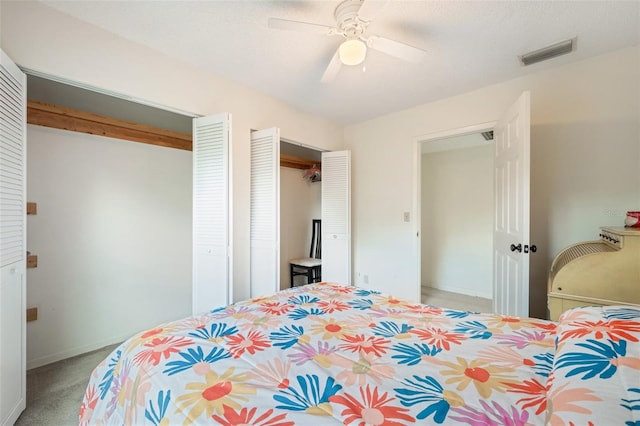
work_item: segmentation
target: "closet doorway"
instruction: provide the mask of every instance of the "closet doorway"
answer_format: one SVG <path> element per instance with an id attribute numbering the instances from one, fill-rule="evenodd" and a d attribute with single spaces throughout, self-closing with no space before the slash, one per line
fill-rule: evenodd
<path id="1" fill-rule="evenodd" d="M 421 145 L 421 194 L 421 301 L 425 303 L 457 309 L 491 311 L 492 307 L 493 279 L 493 228 L 494 206 L 493 183 L 493 131 L 487 130 L 424 141 Z"/>
<path id="2" fill-rule="evenodd" d="M 309 248 L 298 254 L 290 252 L 282 253 L 281 244 L 281 228 L 288 225 L 285 220 L 281 220 L 282 203 L 280 179 L 280 130 L 276 127 L 251 132 L 251 162 L 250 249 L 250 285 L 252 298 L 272 294 L 288 283 L 288 272 L 281 275 L 281 269 L 289 260 L 307 256 Z M 322 280 L 351 284 L 351 151 L 322 151 L 321 156 L 322 162 L 321 213 L 319 218 L 322 222 Z M 310 248 L 311 225 L 313 217 L 303 217 L 299 212 L 309 195 L 299 196 L 303 201 L 293 199 L 286 209 L 300 217 L 301 223 L 308 222 L 309 229 L 301 234 L 286 233 Z M 318 152 L 314 147 L 298 145 Z M 300 172 L 304 176 L 307 166 Z M 294 176 L 293 183 L 299 178 Z"/>
<path id="3" fill-rule="evenodd" d="M 322 194 L 321 173 L 319 178 L 311 171 L 313 167 L 321 170 L 321 158 L 322 152 L 313 148 L 287 141 L 281 139 L 280 148 L 281 157 L 280 164 L 280 218 L 281 222 L 280 231 L 280 289 L 290 288 L 290 279 L 289 260 L 308 257 L 311 244 L 313 219 L 321 219 L 321 200 Z M 295 277 L 296 282 L 304 282 L 304 276 Z M 297 159 L 304 160 L 300 163 Z"/>
<path id="4" fill-rule="evenodd" d="M 270 294 L 290 286 L 288 260 L 309 256 L 313 219 L 321 219 L 322 261 L 322 280 L 351 284 L 351 253 L 350 166 L 351 160 L 350 151 L 319 151 L 313 147 L 281 140 L 278 127 L 251 132 L 251 149 L 250 254 L 250 286 L 252 298 Z M 297 172 L 284 171 L 289 185 L 298 188 L 293 192 L 298 196 L 282 198 L 281 193 L 281 146 L 283 142 L 310 150 L 307 154 L 314 155 L 313 150 L 321 154 L 321 186 L 317 190 L 312 186 L 319 184 L 318 180 L 304 182 L 304 176 L 315 163 L 303 160 L 306 165 Z M 292 221 L 299 224 L 299 229 L 281 231 Z M 317 193 L 321 193 L 319 218 L 317 214 Z M 298 252 L 288 243 L 294 241 L 302 251 Z M 286 211 L 296 216 L 295 220 L 281 214 Z M 288 268 L 283 273 L 281 268 Z M 281 239 L 285 240 L 281 246 Z"/>
<path id="5" fill-rule="evenodd" d="M 28 70 L 27 87 L 29 111 L 27 115 L 27 198 L 38 205 L 38 213 L 27 218 L 27 249 L 40 258 L 36 267 L 27 271 L 27 306 L 38 308 L 38 318 L 27 326 L 27 368 L 33 368 L 93 350 L 118 341 L 149 323 L 158 323 L 190 314 L 192 309 L 192 174 L 191 133 L 195 115 L 101 89 Z M 211 309 L 220 300 L 227 301 L 230 291 L 225 283 L 216 287 L 216 300 L 201 299 Z M 129 314 L 116 321 L 102 307 L 116 305 Z M 146 294 L 154 294 L 152 304 L 140 303 Z M 77 328 L 78 318 L 82 318 L 83 328 Z M 60 330 L 65 330 L 64 339 L 60 338 Z M 108 317 L 110 326 L 102 327 Z M 123 299 L 122 294 L 132 295 Z"/>
<path id="6" fill-rule="evenodd" d="M 319 192 L 320 181 L 314 182 L 305 182 L 304 173 L 315 164 L 320 168 L 321 152 L 312 148 L 281 139 L 279 127 L 251 131 L 250 169 L 250 290 L 252 296 L 269 294 L 288 287 L 289 277 L 288 261 L 294 259 L 308 256 L 308 248 L 303 250 L 304 244 L 310 244 L 312 219 L 321 219 Z"/>

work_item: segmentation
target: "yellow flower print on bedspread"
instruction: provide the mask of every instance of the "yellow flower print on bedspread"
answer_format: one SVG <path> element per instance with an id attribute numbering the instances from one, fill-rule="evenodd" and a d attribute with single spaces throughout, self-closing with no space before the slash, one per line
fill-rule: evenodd
<path id="1" fill-rule="evenodd" d="M 186 384 L 185 390 L 194 392 L 188 392 L 180 396 L 176 399 L 178 411 L 182 411 L 185 415 L 184 425 L 196 423 L 203 413 L 208 420 L 213 415 L 214 411 L 219 414 L 223 414 L 225 405 L 238 410 L 250 399 L 242 395 L 252 395 L 256 394 L 256 389 L 246 384 L 247 378 L 246 374 L 238 374 L 234 375 L 235 368 L 229 368 L 223 374 L 219 375 L 212 371 L 208 372 L 205 376 L 205 382 L 191 382 Z"/>
<path id="2" fill-rule="evenodd" d="M 315 320 L 315 322 L 311 327 L 311 331 L 313 335 L 321 334 L 323 340 L 336 339 L 342 339 L 346 335 L 352 335 L 356 330 L 353 326 L 340 322 L 333 318 L 325 319 L 318 317 L 310 319 Z"/>
<path id="3" fill-rule="evenodd" d="M 494 390 L 498 392 L 504 393 L 509 383 L 513 382 L 517 379 L 513 374 L 513 369 L 504 367 L 500 367 L 476 360 L 469 361 L 461 357 L 457 357 L 457 363 L 451 362 L 440 362 L 439 364 L 451 368 L 440 371 L 443 376 L 455 376 L 446 380 L 446 384 L 458 383 L 457 390 L 461 391 L 467 388 L 468 385 L 472 383 L 482 398 L 489 398 Z"/>

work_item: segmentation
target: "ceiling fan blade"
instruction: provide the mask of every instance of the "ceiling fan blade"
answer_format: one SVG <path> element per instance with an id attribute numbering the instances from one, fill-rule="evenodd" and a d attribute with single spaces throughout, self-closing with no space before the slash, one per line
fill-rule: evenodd
<path id="1" fill-rule="evenodd" d="M 288 30 L 327 35 L 332 35 L 335 33 L 336 29 L 332 27 L 318 24 L 274 18 L 268 18 L 268 27 L 274 29 Z"/>
<path id="2" fill-rule="evenodd" d="M 376 18 L 380 11 L 385 7 L 389 0 L 364 0 L 358 12 L 358 16 L 361 20 L 369 22 Z"/>
<path id="3" fill-rule="evenodd" d="M 342 65 L 339 55 L 339 48 L 333 56 L 322 77 L 321 80 L 322 83 L 327 83 L 333 80 L 336 76 L 340 70 Z"/>
<path id="4" fill-rule="evenodd" d="M 367 39 L 367 44 L 370 48 L 400 59 L 415 63 L 422 61 L 426 55 L 426 51 L 406 44 L 382 37 L 376 36 L 372 36 Z"/>

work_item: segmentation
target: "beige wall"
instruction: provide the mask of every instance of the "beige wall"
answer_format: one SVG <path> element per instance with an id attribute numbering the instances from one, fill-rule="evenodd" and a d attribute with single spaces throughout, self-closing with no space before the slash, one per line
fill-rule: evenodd
<path id="1" fill-rule="evenodd" d="M 493 290 L 492 244 L 493 240 L 493 143 L 480 146 L 454 149 L 422 155 L 421 216 L 421 285 L 433 288 L 491 299 Z"/>
<path id="2" fill-rule="evenodd" d="M 185 63 L 173 59 L 140 45 L 126 40 L 54 10 L 39 2 L 3 2 L 1 6 L 1 47 L 17 64 L 37 71 L 105 89 L 201 115 L 230 112 L 232 116 L 232 150 L 234 290 L 234 299 L 239 300 L 249 297 L 248 261 L 249 257 L 249 147 L 251 129 L 279 127 L 283 138 L 299 141 L 311 146 L 329 150 L 342 148 L 342 128 L 324 119 L 298 111 L 279 101 Z"/>
<path id="3" fill-rule="evenodd" d="M 538 245 L 538 252 L 531 256 L 531 315 L 546 315 L 546 279 L 551 260 L 564 247 L 572 243 L 597 237 L 599 225 L 622 225 L 625 210 L 637 209 L 640 204 L 640 142 L 639 119 L 640 50 L 637 46 L 508 81 L 348 127 L 345 131 L 345 147 L 353 152 L 353 254 L 354 276 L 367 273 L 370 287 L 392 292 L 398 296 L 418 300 L 419 290 L 416 226 L 403 222 L 403 211 L 415 211 L 416 141 L 425 135 L 493 121 L 525 90 L 531 90 L 531 243 Z"/>
<path id="4" fill-rule="evenodd" d="M 54 10 L 39 2 L 1 1 L 0 6 L 0 46 L 18 65 L 46 74 L 97 87 L 143 100 L 200 115 L 228 112 L 232 114 L 232 138 L 233 274 L 234 300 L 250 298 L 249 277 L 249 221 L 250 171 L 249 148 L 251 130 L 279 126 L 283 138 L 294 140 L 326 150 L 342 148 L 342 128 L 322 118 L 298 111 L 278 100 L 256 92 L 210 73 L 109 33 Z M 140 312 L 141 322 L 105 321 L 103 316 L 79 315 L 82 310 L 69 309 L 64 297 L 75 297 L 74 307 L 82 297 L 83 281 L 77 280 L 72 291 L 60 289 L 64 296 L 46 299 L 43 308 L 70 318 L 53 322 L 40 321 L 33 336 L 58 336 L 63 325 L 68 324 L 72 316 L 77 325 L 64 331 L 69 334 L 58 344 L 48 339 L 36 348 L 30 336 L 29 362 L 48 362 L 114 342 L 144 326 L 175 319 L 189 312 L 191 305 L 191 268 L 179 268 L 180 275 L 172 285 L 180 281 L 180 291 L 157 292 L 154 296 L 158 303 L 151 303 Z M 115 293 L 99 301 L 93 299 L 85 310 L 109 308 L 112 316 L 121 309 L 119 300 L 130 296 Z M 190 240 L 184 254 L 190 253 L 191 236 L 190 217 L 178 225 L 186 227 L 184 236 Z M 28 304 L 38 302 L 57 290 L 50 286 L 38 298 L 31 292 Z M 140 268 L 153 268 L 163 257 L 148 258 Z M 65 250 L 77 242 L 60 240 L 60 250 Z M 38 170 L 33 168 L 27 178 L 39 179 Z M 93 222 L 94 227 L 103 227 L 103 222 Z M 184 189 L 184 196 L 190 194 L 191 187 Z M 58 267 L 76 268 L 75 263 Z M 174 303 L 170 309 L 166 308 L 167 301 Z M 191 169 L 184 171 L 190 179 Z M 41 262 L 48 261 L 44 255 Z M 141 288 L 151 283 L 146 281 Z"/>
<path id="5" fill-rule="evenodd" d="M 27 248 L 38 257 L 38 267 L 27 271 L 27 306 L 38 308 L 38 320 L 27 324 L 27 367 L 31 368 L 124 340 L 139 331 L 171 319 L 187 316 L 191 311 L 191 232 L 192 152 L 30 125 L 27 130 L 27 198 L 38 205 L 38 215 L 28 217 Z"/>

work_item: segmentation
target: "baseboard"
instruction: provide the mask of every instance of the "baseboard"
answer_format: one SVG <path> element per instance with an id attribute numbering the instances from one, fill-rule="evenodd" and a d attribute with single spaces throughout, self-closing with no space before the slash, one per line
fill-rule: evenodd
<path id="1" fill-rule="evenodd" d="M 90 352 L 115 344 L 122 342 L 136 333 L 132 332 L 125 335 L 117 336 L 90 344 L 77 347 L 53 354 L 37 358 L 31 360 L 27 360 L 27 370 L 29 370 L 43 366 L 69 358 Z"/>
<path id="2" fill-rule="evenodd" d="M 16 423 L 21 414 L 26 408 L 26 397 L 24 393 L 21 398 L 21 402 L 13 408 L 9 414 L 5 417 L 6 423 L 2 423 L 3 419 L 0 418 L 0 424 L 12 425 Z"/>

